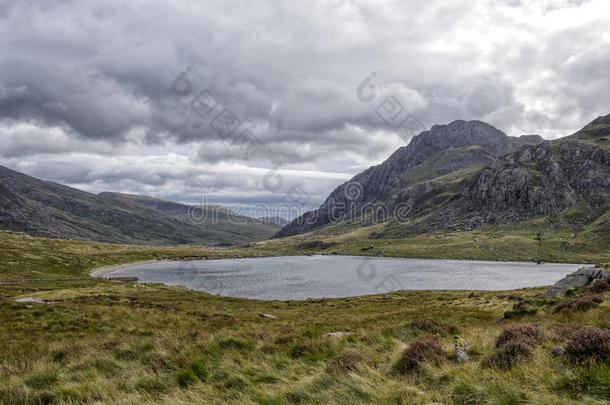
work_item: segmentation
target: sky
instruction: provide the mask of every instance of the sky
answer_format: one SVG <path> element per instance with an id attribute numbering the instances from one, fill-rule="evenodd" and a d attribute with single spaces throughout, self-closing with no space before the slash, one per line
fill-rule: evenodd
<path id="1" fill-rule="evenodd" d="M 606 0 L 469 0 L 390 0 L 352 1 L 220 0 L 172 1 L 0 0 L 0 164 L 21 172 L 91 192 L 114 191 L 142 194 L 188 203 L 221 203 L 244 212 L 255 203 L 276 207 L 281 204 L 317 207 L 336 186 L 368 167 L 379 163 L 422 130 L 458 119 L 487 121 L 509 135 L 538 134 L 549 140 L 571 134 L 595 118 L 610 113 L 610 2 Z"/>

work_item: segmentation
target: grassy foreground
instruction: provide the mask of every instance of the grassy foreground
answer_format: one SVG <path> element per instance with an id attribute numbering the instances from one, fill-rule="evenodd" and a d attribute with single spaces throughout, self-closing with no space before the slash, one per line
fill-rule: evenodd
<path id="1" fill-rule="evenodd" d="M 177 287 L 120 283 L 94 279 L 76 281 L 25 282 L 0 285 L 0 404 L 39 403 L 179 403 L 290 404 L 294 403 L 393 404 L 445 403 L 450 404 L 517 403 L 604 404 L 610 397 L 610 365 L 606 362 L 571 362 L 567 356 L 550 357 L 551 347 L 565 345 L 571 333 L 583 325 L 610 329 L 609 292 L 599 294 L 605 301 L 591 307 L 554 311 L 563 299 L 541 299 L 541 287 L 508 292 L 410 291 L 363 297 L 285 302 L 248 300 L 218 297 Z M 280 254 L 311 250 L 311 245 L 274 241 L 246 248 L 216 250 L 194 247 L 156 248 L 111 245 L 32 238 L 6 232 L 0 239 L 0 278 L 80 277 L 102 265 L 164 257 L 183 256 L 227 257 L 271 253 Z M 538 324 L 545 336 L 530 356 L 508 368 L 497 365 L 495 339 L 506 326 L 523 323 Z M 399 373 L 395 367 L 406 347 L 421 335 L 437 334 L 450 356 L 438 365 L 424 361 L 413 371 Z M 452 354 L 452 336 L 456 333 L 470 342 L 471 361 L 458 365 Z M 339 243 L 332 247 L 321 245 L 322 250 L 342 249 L 360 252 L 360 245 Z M 36 297 L 53 303 L 16 303 L 15 298 Z M 500 322 L 505 312 L 521 307 L 517 314 Z M 392 241 L 391 246 L 409 246 L 405 241 Z M 344 336 L 326 337 L 330 332 L 347 332 Z M 259 317 L 259 313 L 273 314 L 277 319 Z"/>

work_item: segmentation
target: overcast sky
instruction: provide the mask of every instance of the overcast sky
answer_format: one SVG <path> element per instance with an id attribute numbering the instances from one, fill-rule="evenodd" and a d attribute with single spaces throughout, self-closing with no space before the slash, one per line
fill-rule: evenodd
<path id="1" fill-rule="evenodd" d="M 295 201 L 311 206 L 321 203 L 332 189 L 366 167 L 381 162 L 419 130 L 458 119 L 483 119 L 510 135 L 537 133 L 548 139 L 568 135 L 596 117 L 610 113 L 610 0 L 487 0 L 255 1 L 201 0 L 164 2 L 142 1 L 0 1 L 0 165 L 93 192 L 110 190 L 146 194 L 179 201 L 237 203 Z"/>

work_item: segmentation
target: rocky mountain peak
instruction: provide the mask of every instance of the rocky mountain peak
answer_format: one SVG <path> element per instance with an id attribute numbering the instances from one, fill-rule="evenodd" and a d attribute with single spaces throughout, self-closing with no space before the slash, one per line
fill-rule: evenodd
<path id="1" fill-rule="evenodd" d="M 407 200 L 412 200 L 429 191 L 439 182 L 444 182 L 451 173 L 467 170 L 475 171 L 486 165 L 491 164 L 495 157 L 518 149 L 525 144 L 536 144 L 544 141 L 541 137 L 534 135 L 511 137 L 489 124 L 479 121 L 457 120 L 445 125 L 436 125 L 414 137 L 408 145 L 397 150 L 385 161 L 379 165 L 371 167 L 335 189 L 319 209 L 296 219 L 280 231 L 276 236 L 286 236 L 307 232 L 333 221 L 337 214 L 343 214 L 343 207 L 348 207 L 352 211 L 361 212 L 364 206 L 382 202 L 389 210 Z"/>

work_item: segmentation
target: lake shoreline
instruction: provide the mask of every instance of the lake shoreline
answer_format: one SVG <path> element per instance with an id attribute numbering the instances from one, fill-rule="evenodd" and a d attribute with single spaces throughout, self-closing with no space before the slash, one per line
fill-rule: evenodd
<path id="1" fill-rule="evenodd" d="M 218 260 L 260 259 L 278 257 L 302 257 L 325 256 L 348 257 L 353 257 L 372 260 L 379 259 L 405 259 L 426 260 L 449 261 L 478 262 L 488 262 L 492 263 L 496 262 L 522 264 L 531 264 L 534 262 L 528 261 L 486 260 L 464 259 L 438 258 L 404 256 L 406 257 L 386 256 L 379 256 L 341 255 L 337 255 L 319 254 L 297 255 L 274 255 L 247 257 L 226 257 L 196 260 L 185 258 L 161 259 L 155 259 L 101 266 L 93 269 L 88 274 L 94 278 L 105 278 L 106 275 L 118 270 L 123 270 L 129 267 L 145 264 L 164 262 L 193 261 Z M 589 266 L 593 264 L 589 263 L 549 262 L 536 263 L 539 264 L 565 264 L 570 265 Z"/>
<path id="2" fill-rule="evenodd" d="M 115 271 L 119 270 L 123 270 L 129 267 L 138 265 L 155 263 L 160 262 L 169 262 L 173 260 L 161 260 L 153 259 L 151 260 L 147 260 L 128 263 L 117 264 L 113 265 L 108 265 L 96 268 L 95 268 L 89 272 L 89 275 L 94 278 L 106 278 L 107 275 Z"/>
<path id="3" fill-rule="evenodd" d="M 271 300 L 295 300 L 352 297 L 407 290 L 481 290 L 497 291 L 553 285 L 556 281 L 586 265 L 582 263 L 544 263 L 471 260 L 405 258 L 335 255 L 291 256 L 258 257 L 263 263 L 248 257 L 207 260 L 152 260 L 99 268 L 91 274 L 97 277 L 105 277 L 114 272 L 121 277 L 137 277 L 140 282 L 182 286 L 188 289 L 237 298 Z"/>

